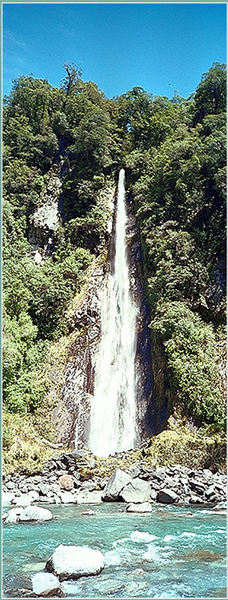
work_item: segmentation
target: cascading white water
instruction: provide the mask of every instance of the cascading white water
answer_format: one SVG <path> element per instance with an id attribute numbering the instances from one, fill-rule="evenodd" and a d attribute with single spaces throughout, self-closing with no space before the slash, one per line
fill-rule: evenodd
<path id="1" fill-rule="evenodd" d="M 99 456 L 107 456 L 112 453 L 133 448 L 135 444 L 137 435 L 136 414 L 136 385 L 135 362 L 136 338 L 136 317 L 137 309 L 130 294 L 129 275 L 126 246 L 126 229 L 127 217 L 125 203 L 125 172 L 122 168 L 119 175 L 116 222 L 116 235 L 114 269 L 113 274 L 109 274 L 102 298 L 101 331 L 101 339 L 99 352 L 96 365 L 94 396 L 92 400 L 90 425 L 89 446 L 93 453 Z"/>

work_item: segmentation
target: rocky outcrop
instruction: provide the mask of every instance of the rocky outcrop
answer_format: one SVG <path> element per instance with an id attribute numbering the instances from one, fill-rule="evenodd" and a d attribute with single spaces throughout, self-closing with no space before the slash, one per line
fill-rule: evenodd
<path id="1" fill-rule="evenodd" d="M 68 357 L 64 378 L 64 382 L 61 399 L 53 412 L 52 420 L 56 430 L 59 440 L 68 446 L 72 445 L 78 448 L 87 445 L 89 430 L 91 400 L 94 389 L 94 378 L 96 359 L 100 337 L 100 318 L 101 314 L 100 303 L 100 294 L 105 276 L 105 265 L 103 264 L 95 267 L 91 275 L 89 283 L 86 292 L 80 300 L 71 320 L 71 327 L 78 330 L 78 335 L 73 343 L 69 348 Z"/>
<path id="2" fill-rule="evenodd" d="M 54 239 L 57 231 L 61 223 L 61 217 L 59 208 L 62 186 L 62 182 L 60 176 L 60 168 L 55 165 L 49 172 L 48 180 L 41 194 L 42 203 L 30 217 L 29 224 L 29 241 L 34 249 L 34 260 L 38 266 L 43 263 L 45 259 L 52 252 Z"/>
<path id="3" fill-rule="evenodd" d="M 53 554 L 47 562 L 46 565 L 46 569 L 59 576 L 60 581 L 67 579 L 76 579 L 82 576 L 96 575 L 101 572 L 105 565 L 105 560 L 103 555 L 100 551 L 84 546 L 70 546 L 60 545 L 55 550 Z"/>

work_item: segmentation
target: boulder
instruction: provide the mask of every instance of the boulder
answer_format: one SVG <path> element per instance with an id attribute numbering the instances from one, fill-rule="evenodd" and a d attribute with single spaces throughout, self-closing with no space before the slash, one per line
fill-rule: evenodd
<path id="1" fill-rule="evenodd" d="M 76 499 L 74 495 L 70 492 L 63 492 L 60 494 L 61 502 L 64 504 L 76 503 Z"/>
<path id="2" fill-rule="evenodd" d="M 127 473 L 126 472 L 121 470 L 122 469 L 117 469 L 111 476 L 106 485 L 102 495 L 102 500 L 107 501 L 116 501 L 120 499 L 120 494 L 123 489 L 131 480 L 131 476 Z"/>
<path id="3" fill-rule="evenodd" d="M 48 484 L 44 483 L 41 482 L 38 487 L 40 491 L 41 495 L 46 496 L 50 488 L 50 486 Z"/>
<path id="4" fill-rule="evenodd" d="M 16 507 L 18 508 L 14 508 L 10 510 L 9 509 L 7 516 L 5 520 L 5 523 L 15 523 L 19 521 L 19 518 L 21 513 L 23 509 L 22 507 Z"/>
<path id="5" fill-rule="evenodd" d="M 87 490 L 80 492 L 76 495 L 76 500 L 77 504 L 93 504 L 100 503 L 102 500 L 102 492 L 100 491 L 85 491 Z"/>
<path id="6" fill-rule="evenodd" d="M 58 481 L 61 488 L 67 491 L 71 491 L 74 487 L 74 481 L 72 476 L 68 475 L 62 475 L 59 479 Z"/>
<path id="7" fill-rule="evenodd" d="M 96 575 L 104 568 L 105 562 L 104 556 L 99 550 L 95 550 L 85 546 L 73 546 L 59 545 L 55 550 L 53 554 L 46 563 L 46 569 L 51 572 L 59 576 L 60 581 L 67 579 L 76 579 L 82 576 Z"/>
<path id="8" fill-rule="evenodd" d="M 16 505 L 17 506 L 25 507 L 30 506 L 33 500 L 31 496 L 32 495 L 26 494 L 22 494 L 21 496 L 17 497 L 12 500 L 12 504 Z"/>
<path id="9" fill-rule="evenodd" d="M 148 502 L 150 498 L 151 489 L 149 484 L 147 481 L 139 479 L 140 478 L 135 478 L 126 485 L 121 492 L 121 498 L 126 502 L 133 503 L 137 503 Z"/>
<path id="10" fill-rule="evenodd" d="M 168 488 L 164 488 L 164 489 L 159 491 L 157 495 L 157 502 L 165 503 L 167 504 L 177 502 L 178 498 L 177 494 L 172 490 L 171 490 Z"/>
<path id="11" fill-rule="evenodd" d="M 97 514 L 93 511 L 91 510 L 87 510 L 81 513 L 84 517 L 84 515 L 87 516 L 91 516 Z"/>
<path id="12" fill-rule="evenodd" d="M 46 596 L 50 594 L 51 592 L 55 592 L 60 589 L 60 583 L 58 578 L 54 575 L 52 573 L 38 572 L 32 578 L 32 587 L 34 594 L 38 595 L 39 596 Z"/>
<path id="13" fill-rule="evenodd" d="M 14 493 L 8 492 L 3 492 L 2 495 L 2 507 L 5 508 L 10 507 L 11 505 L 11 503 L 14 498 Z"/>
<path id="14" fill-rule="evenodd" d="M 32 502 L 34 502 L 39 500 L 39 493 L 35 490 L 31 490 L 33 491 L 29 491 L 28 494 L 32 499 Z"/>
<path id="15" fill-rule="evenodd" d="M 137 503 L 139 504 L 132 503 L 128 505 L 127 506 L 126 511 L 132 513 L 145 513 L 152 512 L 152 508 L 150 503 L 148 502 L 143 502 L 141 503 Z"/>
<path id="16" fill-rule="evenodd" d="M 193 494 L 190 496 L 189 503 L 194 504 L 204 504 L 204 500 L 200 497 L 197 496 Z"/>
<path id="17" fill-rule="evenodd" d="M 45 521 L 50 520 L 53 518 L 52 514 L 49 510 L 36 506 L 29 506 L 25 508 L 24 508 L 20 514 L 19 519 L 21 521 Z"/>

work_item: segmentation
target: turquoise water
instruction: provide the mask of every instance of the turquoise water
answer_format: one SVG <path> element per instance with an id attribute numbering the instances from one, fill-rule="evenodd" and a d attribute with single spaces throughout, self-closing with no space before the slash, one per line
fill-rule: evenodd
<path id="1" fill-rule="evenodd" d="M 16 597 L 11 590 L 27 587 L 33 573 L 43 569 L 45 563 L 55 548 L 59 543 L 86 545 L 102 551 L 106 559 L 106 567 L 98 576 L 83 578 L 63 584 L 66 597 L 77 598 L 219 598 L 226 597 L 225 589 L 226 581 L 226 563 L 225 559 L 226 523 L 225 515 L 213 513 L 207 508 L 162 506 L 156 505 L 151 513 L 143 515 L 126 513 L 126 505 L 117 503 L 104 504 L 94 506 L 48 506 L 56 518 L 51 522 L 4 525 L 3 537 L 5 597 Z M 81 513 L 92 509 L 96 514 L 91 516 L 86 516 Z"/>

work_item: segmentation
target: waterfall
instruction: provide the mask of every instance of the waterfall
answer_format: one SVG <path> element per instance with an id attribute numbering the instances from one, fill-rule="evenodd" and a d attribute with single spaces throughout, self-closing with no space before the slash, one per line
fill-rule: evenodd
<path id="1" fill-rule="evenodd" d="M 114 266 L 113 273 L 108 274 L 106 284 L 102 293 L 101 306 L 101 340 L 96 365 L 94 394 L 91 405 L 91 412 L 89 442 L 89 446 L 93 453 L 99 456 L 107 456 L 112 453 L 129 449 L 135 446 L 137 436 L 136 415 L 136 385 L 135 362 L 136 338 L 136 318 L 137 308 L 131 297 L 130 291 L 129 274 L 126 244 L 126 230 L 127 216 L 125 202 L 125 172 L 122 168 L 119 175 L 116 217 L 116 232 Z"/>

